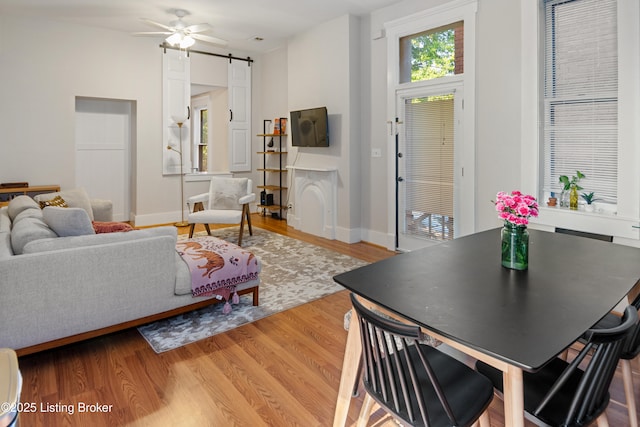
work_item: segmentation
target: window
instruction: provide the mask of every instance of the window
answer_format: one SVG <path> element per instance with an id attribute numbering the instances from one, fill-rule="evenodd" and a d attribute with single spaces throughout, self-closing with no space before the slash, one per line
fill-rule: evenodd
<path id="1" fill-rule="evenodd" d="M 199 107 L 195 105 L 194 106 L 195 113 L 193 123 L 194 130 L 193 134 L 194 154 L 194 164 L 197 168 L 198 171 L 205 172 L 208 170 L 208 143 L 209 139 L 208 134 L 208 126 L 209 122 L 208 115 L 208 107 Z"/>
<path id="2" fill-rule="evenodd" d="M 198 156 L 198 163 L 200 171 L 207 171 L 208 137 L 208 109 L 201 109 L 200 112 L 200 124 L 199 128 L 200 138 Z"/>
<path id="3" fill-rule="evenodd" d="M 541 181 L 543 198 L 548 197 L 550 192 L 560 192 L 559 176 L 564 175 L 571 177 L 578 169 L 587 177 L 580 182 L 584 192 L 594 192 L 597 198 L 615 205 L 618 201 L 618 38 L 616 0 L 545 0 L 544 5 L 544 62 L 542 151 L 543 175 Z"/>
<path id="4" fill-rule="evenodd" d="M 403 83 L 430 80 L 436 78 L 463 73 L 464 69 L 463 52 L 464 27 L 463 22 L 457 22 L 446 26 L 407 36 L 400 38 L 400 82 Z"/>

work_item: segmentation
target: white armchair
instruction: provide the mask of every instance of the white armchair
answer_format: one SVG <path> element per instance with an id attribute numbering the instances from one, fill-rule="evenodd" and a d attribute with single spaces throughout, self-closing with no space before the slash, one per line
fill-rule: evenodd
<path id="1" fill-rule="evenodd" d="M 247 223 L 250 236 L 252 232 L 249 204 L 255 201 L 256 197 L 252 191 L 253 185 L 252 180 L 247 178 L 234 178 L 212 177 L 209 192 L 187 198 L 187 203 L 192 211 L 188 216 L 188 221 L 190 225 L 189 238 L 193 236 L 195 224 L 204 224 L 206 231 L 210 235 L 209 224 L 240 224 L 238 243 L 241 247 L 245 218 Z"/>

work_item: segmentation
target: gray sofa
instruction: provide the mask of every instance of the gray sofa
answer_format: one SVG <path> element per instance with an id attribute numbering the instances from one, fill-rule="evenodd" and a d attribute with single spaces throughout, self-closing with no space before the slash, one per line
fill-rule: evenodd
<path id="1" fill-rule="evenodd" d="M 45 215 L 62 209 L 65 215 L 78 214 L 78 208 L 42 208 L 29 196 L 19 196 L 0 209 L 0 330 L 0 347 L 14 348 L 20 354 L 26 354 L 138 325 L 206 305 L 218 300 L 210 297 L 192 298 L 189 269 L 176 252 L 177 233 L 175 227 L 161 227 L 114 233 L 73 235 L 60 231 L 61 225 L 49 218 L 45 222 Z M 254 292 L 254 304 L 257 304 L 257 282 L 249 282 L 237 287 L 238 293 Z"/>

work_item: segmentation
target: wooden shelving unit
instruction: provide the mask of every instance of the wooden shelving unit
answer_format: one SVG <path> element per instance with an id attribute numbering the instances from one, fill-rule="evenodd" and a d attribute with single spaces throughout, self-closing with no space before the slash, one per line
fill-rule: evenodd
<path id="1" fill-rule="evenodd" d="M 283 212 L 287 209 L 284 197 L 288 188 L 284 185 L 283 176 L 287 171 L 283 162 L 283 156 L 287 155 L 287 151 L 282 151 L 283 138 L 286 138 L 286 134 L 280 133 L 276 134 L 267 132 L 268 125 L 272 120 L 263 120 L 263 133 L 256 136 L 263 138 L 263 151 L 256 153 L 263 156 L 263 167 L 256 170 L 263 173 L 262 185 L 258 185 L 257 188 L 262 189 L 261 193 L 258 208 L 262 210 L 265 216 L 267 212 L 271 212 L 273 216 L 283 220 Z M 273 199 L 273 204 L 267 203 L 267 196 Z M 268 147 L 268 140 L 272 140 L 274 143 L 272 147 Z M 263 199 L 262 192 L 264 192 L 265 196 Z M 286 119 L 280 118 L 281 122 Z"/>
<path id="2" fill-rule="evenodd" d="M 0 187 L 0 207 L 3 206 L 8 205 L 11 199 L 19 195 L 27 195 L 32 197 L 38 194 L 54 192 L 60 192 L 60 185 L 41 185 L 39 186 L 13 187 Z"/>

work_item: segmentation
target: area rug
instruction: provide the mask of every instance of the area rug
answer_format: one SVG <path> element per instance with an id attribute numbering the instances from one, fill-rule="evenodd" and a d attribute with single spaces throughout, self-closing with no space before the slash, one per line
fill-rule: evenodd
<path id="1" fill-rule="evenodd" d="M 256 308 L 252 304 L 252 295 L 244 295 L 240 297 L 240 303 L 234 306 L 230 314 L 222 314 L 223 304 L 217 304 L 139 327 L 138 330 L 156 352 L 161 353 L 232 329 L 242 325 L 323 297 L 344 289 L 331 279 L 335 275 L 365 265 L 364 261 L 295 239 L 254 227 L 252 236 L 244 236 L 243 241 L 243 248 L 251 251 L 259 258 L 262 264 L 260 291 L 260 304 Z M 238 227 L 212 230 L 214 236 L 233 242 L 237 241 Z M 203 232 L 196 235 L 207 235 Z"/>

